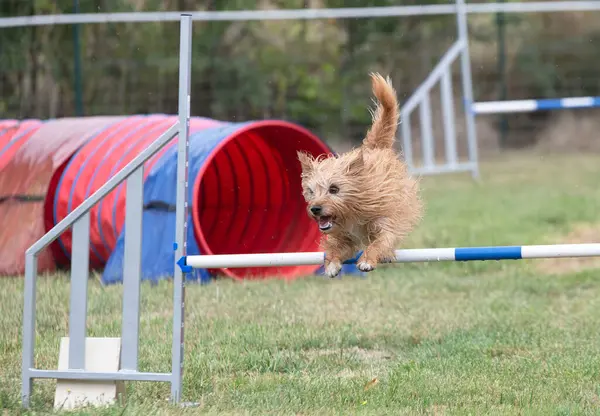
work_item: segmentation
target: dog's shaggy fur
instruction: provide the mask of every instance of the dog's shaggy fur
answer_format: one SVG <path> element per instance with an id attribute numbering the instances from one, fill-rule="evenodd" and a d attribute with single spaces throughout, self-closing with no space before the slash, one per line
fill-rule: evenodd
<path id="1" fill-rule="evenodd" d="M 300 151 L 297 156 L 301 164 L 303 195 L 308 204 L 308 215 L 315 219 L 323 235 L 321 245 L 326 254 L 325 271 L 327 276 L 334 277 L 339 274 L 344 260 L 352 258 L 360 249 L 364 250 L 357 263 L 359 270 L 367 272 L 377 268 L 378 262 L 388 262 L 393 259 L 396 247 L 420 221 L 423 209 L 419 194 L 418 182 L 409 175 L 406 167 L 393 148 L 399 117 L 396 93 L 389 78 L 385 79 L 379 73 L 371 74 L 373 93 L 377 100 L 377 106 L 372 115 L 372 124 L 361 146 L 339 156 L 315 157 Z"/>

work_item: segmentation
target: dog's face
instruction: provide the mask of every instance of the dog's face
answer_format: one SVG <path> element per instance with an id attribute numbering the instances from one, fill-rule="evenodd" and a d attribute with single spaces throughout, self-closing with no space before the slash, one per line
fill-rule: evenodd
<path id="1" fill-rule="evenodd" d="M 334 156 L 313 158 L 310 154 L 298 151 L 298 156 L 302 169 L 302 185 L 304 197 L 308 205 L 307 209 L 308 215 L 317 221 L 320 231 L 325 234 L 332 233 L 339 229 L 343 229 L 354 219 L 360 202 L 361 180 L 361 174 L 363 163 L 362 153 L 358 151 L 353 151 L 339 157 Z"/>

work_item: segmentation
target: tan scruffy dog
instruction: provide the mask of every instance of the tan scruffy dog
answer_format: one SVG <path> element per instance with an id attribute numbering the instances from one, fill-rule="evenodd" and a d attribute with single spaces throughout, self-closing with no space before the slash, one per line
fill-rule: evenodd
<path id="1" fill-rule="evenodd" d="M 371 74 L 373 93 L 377 100 L 377 106 L 372 115 L 372 124 L 361 146 L 339 156 L 321 157 L 315 158 L 301 151 L 297 154 L 302 167 L 302 184 L 304 197 L 308 204 L 308 214 L 317 221 L 320 230 L 323 234 L 322 247 L 325 252 L 325 274 L 330 277 L 336 277 L 341 270 L 343 261 L 352 258 L 360 249 L 364 250 L 357 263 L 358 268 L 365 273 L 374 270 L 379 262 L 389 262 L 395 257 L 394 252 L 397 246 L 419 222 L 422 214 L 422 205 L 419 195 L 418 182 L 409 175 L 406 167 L 393 147 L 399 119 L 399 113 L 396 93 L 389 78 L 385 79 L 379 73 Z"/>

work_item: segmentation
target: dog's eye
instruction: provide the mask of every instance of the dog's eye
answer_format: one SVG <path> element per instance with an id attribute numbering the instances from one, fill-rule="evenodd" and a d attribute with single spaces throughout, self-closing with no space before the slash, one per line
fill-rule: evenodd
<path id="1" fill-rule="evenodd" d="M 312 189 L 308 188 L 306 190 L 307 195 L 312 196 L 313 196 L 314 192 L 313 193 Z"/>
<path id="2" fill-rule="evenodd" d="M 332 194 L 337 194 L 339 192 L 339 188 L 335 185 L 331 185 L 329 188 L 329 193 Z"/>

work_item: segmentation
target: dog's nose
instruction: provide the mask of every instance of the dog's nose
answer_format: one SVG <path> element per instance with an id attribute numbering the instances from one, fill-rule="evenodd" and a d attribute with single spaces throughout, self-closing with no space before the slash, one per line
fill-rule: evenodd
<path id="1" fill-rule="evenodd" d="M 322 210 L 321 206 L 312 206 L 310 209 L 311 213 L 314 215 L 320 215 L 322 211 Z"/>

